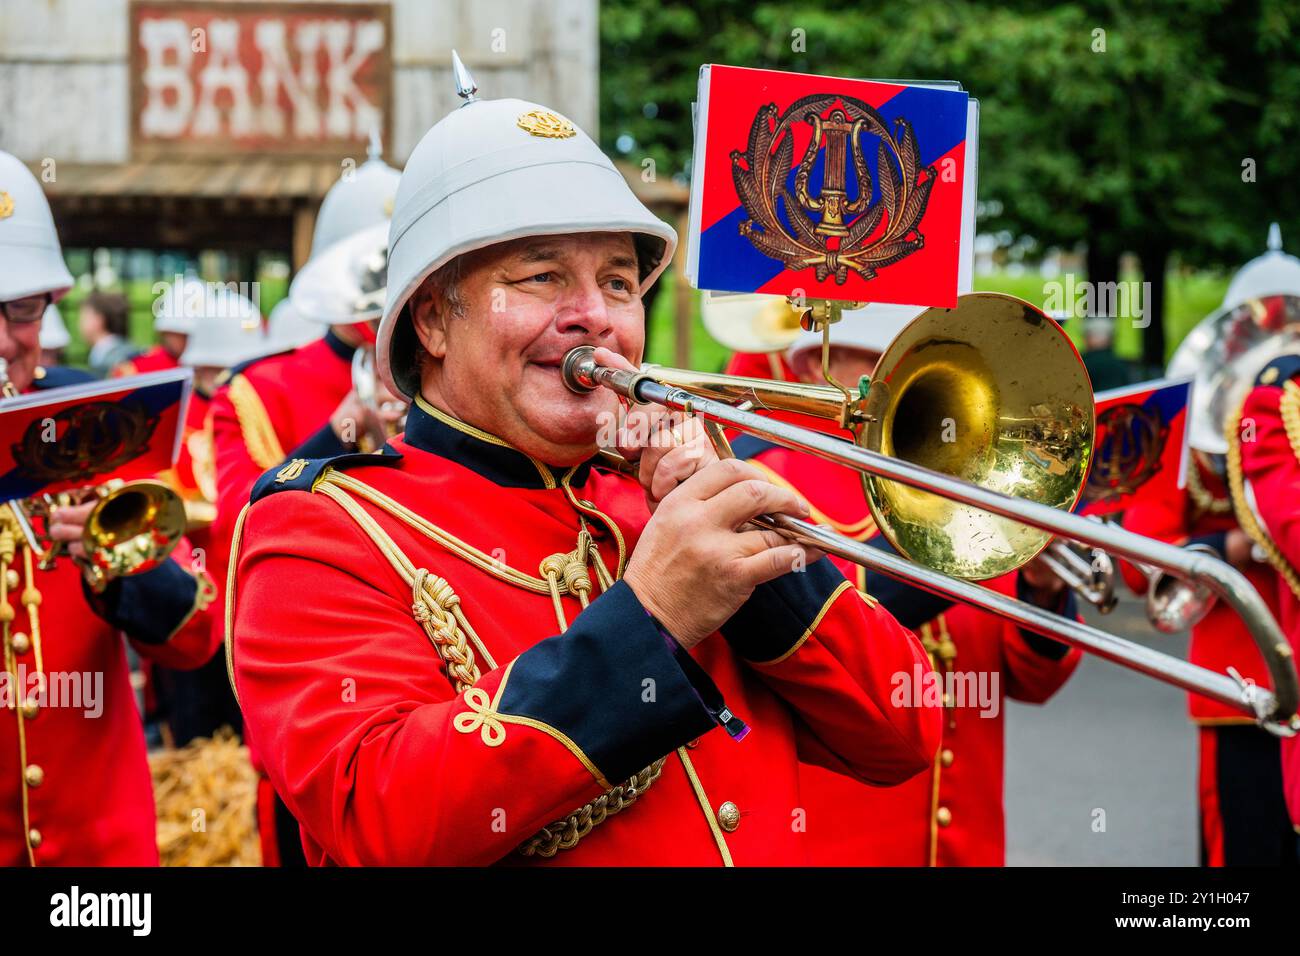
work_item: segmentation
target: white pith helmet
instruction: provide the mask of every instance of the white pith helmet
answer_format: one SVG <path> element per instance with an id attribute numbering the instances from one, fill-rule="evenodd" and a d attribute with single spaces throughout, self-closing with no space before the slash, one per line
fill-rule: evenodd
<path id="1" fill-rule="evenodd" d="M 50 304 L 45 310 L 42 317 L 41 327 L 39 333 L 39 347 L 43 350 L 56 350 L 65 348 L 71 343 L 70 335 L 57 306 Z"/>
<path id="2" fill-rule="evenodd" d="M 287 351 L 321 338 L 324 332 L 319 324 L 301 315 L 288 298 L 284 298 L 272 308 L 268 318 L 267 343 L 267 353 Z"/>
<path id="3" fill-rule="evenodd" d="M 311 258 L 315 257 L 334 244 L 366 228 L 389 220 L 393 212 L 401 171 L 384 162 L 377 133 L 372 132 L 367 161 L 353 171 L 345 172 L 326 194 L 318 212 L 312 239 Z"/>
<path id="4" fill-rule="evenodd" d="M 415 358 L 420 347 L 405 305 L 428 275 L 462 254 L 522 237 L 599 232 L 632 233 L 645 289 L 650 287 L 671 259 L 677 240 L 675 231 L 640 203 L 611 161 L 588 136 L 568 120 L 544 106 L 516 99 L 477 100 L 473 81 L 453 53 L 458 92 L 467 102 L 430 128 L 410 155 L 399 185 L 388 242 L 387 300 L 377 338 L 377 367 L 381 378 L 395 393 L 412 397 L 420 387 Z"/>
<path id="5" fill-rule="evenodd" d="M 1251 299 L 1262 299 L 1275 295 L 1300 296 L 1300 259 L 1283 252 L 1280 228 L 1276 222 L 1270 225 L 1267 245 L 1268 251 L 1245 264 L 1234 276 L 1229 285 L 1220 309 L 1231 309 Z"/>
<path id="6" fill-rule="evenodd" d="M 189 335 L 195 330 L 198 318 L 208 311 L 208 289 L 205 283 L 192 275 L 182 276 L 178 275 L 175 281 L 167 283 L 153 303 L 154 327 L 156 332 L 171 332 Z"/>
<path id="7" fill-rule="evenodd" d="M 48 292 L 56 302 L 72 287 L 73 280 L 66 267 L 48 201 L 38 180 L 17 157 L 0 149 L 0 301 L 8 301 Z"/>
<path id="8" fill-rule="evenodd" d="M 202 311 L 194 317 L 194 326 L 178 362 L 183 366 L 228 368 L 267 352 L 267 343 L 258 309 L 248 298 L 232 290 L 218 286 L 209 291 L 204 300 Z"/>

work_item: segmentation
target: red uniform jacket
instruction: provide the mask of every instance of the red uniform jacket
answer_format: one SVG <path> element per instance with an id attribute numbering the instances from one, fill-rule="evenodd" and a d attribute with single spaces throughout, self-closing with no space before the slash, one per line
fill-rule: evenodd
<path id="1" fill-rule="evenodd" d="M 417 402 L 393 456 L 292 463 L 260 481 L 236 544 L 238 585 L 230 596 L 233 672 L 246 719 L 259 741 L 272 782 L 303 827 L 307 859 L 316 864 L 484 864 L 525 859 L 515 848 L 527 843 L 533 859 L 573 865 L 803 864 L 807 856 L 799 830 L 799 758 L 882 785 L 896 784 L 928 768 L 937 745 L 939 713 L 935 707 L 890 705 L 890 678 L 928 665 L 918 642 L 824 561 L 760 587 L 730 622 L 688 654 L 657 627 L 619 575 L 648 517 L 641 488 L 629 479 L 582 466 L 560 473 Z M 615 815 L 602 795 L 631 775 L 658 777 Z"/>
<path id="2" fill-rule="evenodd" d="M 1209 545 L 1223 557 L 1225 533 L 1238 526 L 1224 480 L 1202 465 L 1194 453 L 1189 464 L 1189 484 L 1187 489 L 1171 489 L 1167 496 L 1149 497 L 1126 510 L 1122 525 L 1132 532 L 1183 546 L 1194 542 Z M 1225 603 L 1218 601 L 1205 618 L 1192 629 L 1188 661 L 1223 674 L 1231 666 L 1263 687 L 1271 684 L 1262 658 L 1240 617 Z M 1252 720 L 1235 709 L 1191 692 L 1188 696 L 1189 713 L 1197 725 L 1252 724 Z M 1277 577 L 1266 564 L 1254 564 L 1243 572 L 1276 617 L 1279 611 Z M 1129 562 L 1119 562 L 1125 581 L 1137 594 L 1145 594 L 1147 580 Z"/>
<path id="3" fill-rule="evenodd" d="M 111 372 L 111 377 L 120 377 L 152 372 L 163 371 L 178 367 L 179 363 L 161 344 L 156 344 L 145 352 L 114 367 Z"/>
<path id="4" fill-rule="evenodd" d="M 330 331 L 323 338 L 292 351 L 251 361 L 231 370 L 230 377 L 213 398 L 210 411 L 215 458 L 217 515 L 213 530 L 214 551 L 209 565 L 224 583 L 229 555 L 229 544 L 239 512 L 248 501 L 253 485 L 262 473 L 294 457 L 320 457 L 341 454 L 347 451 L 329 425 L 329 418 L 352 387 L 351 364 L 354 350 Z"/>
<path id="5" fill-rule="evenodd" d="M 873 595 L 903 623 L 916 627 L 939 675 L 952 674 L 952 694 L 945 707 L 941 748 L 929 771 L 895 787 L 873 788 L 810 764 L 803 767 L 808 842 L 812 861 L 820 865 L 955 866 L 1002 866 L 1005 861 L 1003 789 L 1004 779 L 1004 699 L 1042 704 L 1056 692 L 1077 666 L 1081 652 L 1020 629 L 996 615 L 929 595 L 842 560 L 832 558 L 860 589 Z M 746 437 L 735 442 L 736 451 L 805 495 L 814 510 L 814 520 L 858 540 L 892 551 L 877 533 L 855 471 Z M 1016 595 L 1016 575 L 1009 574 L 987 585 L 1008 595 Z M 913 693 L 914 679 L 900 686 L 900 693 Z M 934 684 L 931 694 L 941 694 L 943 685 Z M 1062 611 L 1073 616 L 1072 601 Z"/>
<path id="6" fill-rule="evenodd" d="M 178 559 L 189 556 L 190 545 L 182 539 L 170 561 L 148 573 L 115 580 L 101 595 L 93 595 L 83 586 L 79 569 L 64 557 L 48 572 L 33 567 L 32 583 L 41 594 L 34 622 L 21 598 L 28 583 L 20 546 L 1 603 L 15 614 L 5 634 L 5 670 L 0 695 L 0 865 L 155 865 L 157 861 L 154 802 L 142 730 L 120 634 L 124 631 L 140 655 L 173 668 L 196 667 L 210 658 L 216 647 L 212 630 L 197 612 L 211 600 L 212 591 L 184 569 Z M 82 379 L 69 370 L 50 369 L 39 385 L 48 388 Z"/>
<path id="7" fill-rule="evenodd" d="M 1262 371 L 1240 412 L 1239 426 L 1253 425 L 1255 440 L 1239 442 L 1240 462 L 1232 461 L 1229 468 L 1234 501 L 1250 536 L 1265 549 L 1275 571 L 1277 594 L 1280 605 L 1279 621 L 1293 648 L 1300 647 L 1300 440 L 1300 355 L 1287 355 L 1276 360 Z M 1291 820 L 1300 828 L 1300 737 L 1282 742 L 1284 788 Z"/>

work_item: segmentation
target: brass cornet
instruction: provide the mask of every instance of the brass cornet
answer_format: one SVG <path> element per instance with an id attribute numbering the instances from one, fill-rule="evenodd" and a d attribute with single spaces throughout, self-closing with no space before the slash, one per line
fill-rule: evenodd
<path id="1" fill-rule="evenodd" d="M 52 569 L 58 557 L 67 553 L 67 543 L 52 541 L 47 530 L 58 508 L 80 505 L 98 499 L 85 522 L 81 543 L 86 556 L 77 559 L 89 584 L 95 592 L 102 592 L 114 578 L 149 571 L 166 560 L 186 530 L 185 507 L 179 495 L 163 482 L 151 480 L 122 481 L 114 478 L 97 486 L 5 502 L 14 523 L 44 570 Z M 0 357 L 0 391 L 7 398 L 18 394 L 7 373 L 7 362 Z M 43 527 L 39 532 L 33 518 Z"/>

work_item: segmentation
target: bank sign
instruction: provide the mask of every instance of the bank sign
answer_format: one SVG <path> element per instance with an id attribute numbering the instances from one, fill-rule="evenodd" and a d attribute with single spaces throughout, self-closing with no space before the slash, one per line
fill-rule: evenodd
<path id="1" fill-rule="evenodd" d="M 200 155 L 210 158 L 241 152 L 339 156 L 364 144 L 373 128 L 387 139 L 391 100 L 390 7 L 386 4 L 219 2 L 166 3 L 133 0 L 130 9 L 132 144 L 137 155 Z"/>

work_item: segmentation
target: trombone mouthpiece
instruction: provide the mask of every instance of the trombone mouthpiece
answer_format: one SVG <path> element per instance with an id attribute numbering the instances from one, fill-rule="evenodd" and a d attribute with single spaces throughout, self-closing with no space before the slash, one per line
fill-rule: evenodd
<path id="1" fill-rule="evenodd" d="M 562 378 L 567 388 L 574 393 L 584 394 L 595 390 L 598 386 L 595 376 L 597 366 L 594 360 L 594 346 L 579 346 L 568 352 L 564 358 L 561 367 Z"/>

